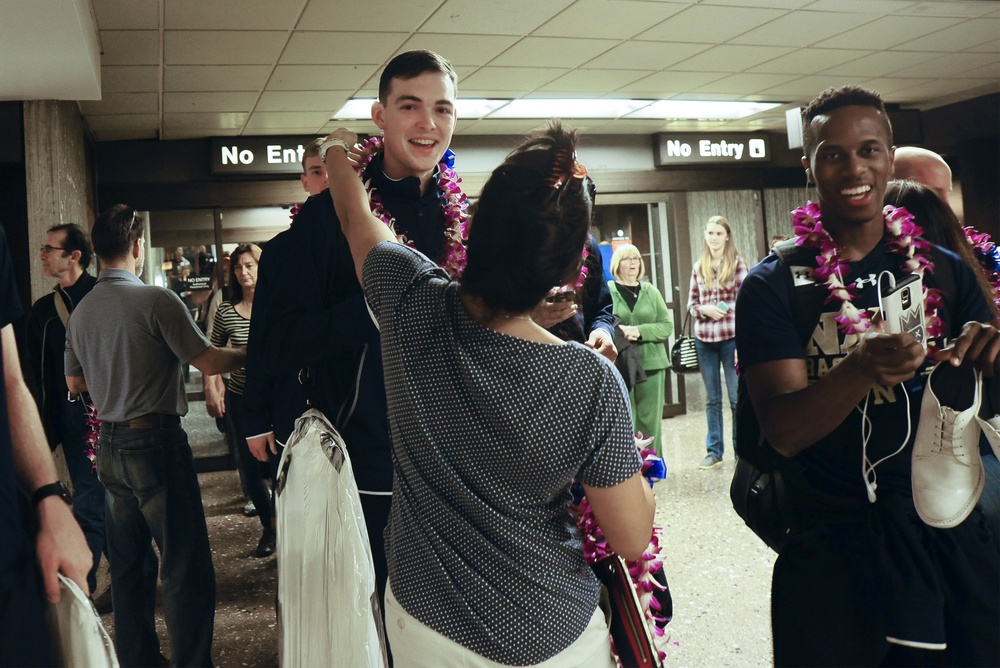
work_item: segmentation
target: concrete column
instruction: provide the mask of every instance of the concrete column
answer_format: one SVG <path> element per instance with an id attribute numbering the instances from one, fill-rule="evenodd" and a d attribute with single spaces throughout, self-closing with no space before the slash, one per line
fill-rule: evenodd
<path id="1" fill-rule="evenodd" d="M 88 231 L 93 217 L 89 207 L 87 170 L 86 166 L 84 125 L 76 102 L 44 100 L 24 102 L 24 146 L 27 194 L 28 228 L 28 247 L 32 253 L 30 268 L 32 302 L 51 290 L 54 280 L 43 275 L 40 263 L 37 259 L 38 249 L 44 242 L 47 229 L 55 225 L 70 223 L 78 224 Z"/>

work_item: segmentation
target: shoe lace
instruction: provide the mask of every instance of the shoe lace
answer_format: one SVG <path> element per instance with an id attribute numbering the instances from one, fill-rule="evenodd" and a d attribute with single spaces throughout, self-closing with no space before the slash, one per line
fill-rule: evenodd
<path id="1" fill-rule="evenodd" d="M 955 438 L 955 429 L 956 415 L 954 411 L 944 407 L 939 407 L 939 416 L 941 423 L 941 429 L 935 440 L 933 452 L 938 453 L 950 454 L 957 457 Z"/>

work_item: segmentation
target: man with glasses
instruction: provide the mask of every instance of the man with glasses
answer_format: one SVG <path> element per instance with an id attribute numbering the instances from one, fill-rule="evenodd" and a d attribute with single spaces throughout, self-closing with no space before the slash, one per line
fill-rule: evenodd
<path id="1" fill-rule="evenodd" d="M 174 666 L 212 666 L 211 650 L 215 605 L 215 578 L 204 512 L 190 445 L 180 419 L 188 410 L 182 366 L 190 363 L 208 376 L 236 370 L 245 364 L 245 349 L 212 347 L 176 294 L 165 288 L 144 285 L 139 278 L 145 253 L 143 221 L 130 206 L 119 204 L 100 214 L 92 230 L 93 247 L 103 266 L 97 284 L 77 308 L 67 328 L 65 359 L 66 381 L 71 392 L 90 392 L 101 426 L 96 468 L 106 488 L 106 519 L 118 658 L 123 666 L 149 666 L 161 663 L 154 617 L 154 592 L 147 589 L 144 565 L 151 536 L 160 550 L 164 613 Z"/>
<path id="2" fill-rule="evenodd" d="M 97 587 L 96 573 L 105 542 L 104 489 L 87 454 L 86 404 L 81 398 L 70 396 L 65 379 L 64 358 L 66 324 L 74 309 L 96 284 L 97 279 L 86 271 L 92 260 L 91 244 L 84 230 L 74 224 L 63 224 L 49 228 L 39 256 L 44 274 L 56 280 L 54 290 L 38 299 L 32 307 L 27 326 L 26 344 L 27 360 L 27 381 L 37 404 L 50 447 L 62 446 L 73 490 L 73 513 L 83 532 L 93 555 L 93 565 L 87 577 L 89 591 L 93 596 Z M 99 612 L 110 612 L 110 592 L 106 590 L 98 599 Z"/>

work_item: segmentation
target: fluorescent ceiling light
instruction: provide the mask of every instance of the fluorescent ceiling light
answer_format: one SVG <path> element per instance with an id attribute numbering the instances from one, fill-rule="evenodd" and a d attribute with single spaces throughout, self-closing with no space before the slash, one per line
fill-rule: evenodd
<path id="1" fill-rule="evenodd" d="M 478 119 L 509 103 L 509 100 L 495 99 L 461 98 L 455 102 L 459 120 Z M 344 120 L 367 119 L 371 118 L 371 106 L 376 101 L 373 97 L 365 99 L 354 99 L 350 100 L 332 116 L 332 120 Z"/>
<path id="2" fill-rule="evenodd" d="M 649 100 L 607 99 L 529 99 L 514 100 L 488 117 L 492 119 L 532 119 L 565 118 L 581 119 L 586 118 L 613 119 L 635 111 L 650 104 Z"/>
<path id="3" fill-rule="evenodd" d="M 659 100 L 626 116 L 630 118 L 663 119 L 723 119 L 730 120 L 739 119 L 778 107 L 779 103 L 752 102 L 746 101 L 706 101 L 684 100 Z"/>

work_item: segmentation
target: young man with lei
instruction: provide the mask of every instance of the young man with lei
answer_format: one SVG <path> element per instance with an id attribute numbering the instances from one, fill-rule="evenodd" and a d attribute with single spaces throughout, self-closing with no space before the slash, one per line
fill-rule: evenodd
<path id="1" fill-rule="evenodd" d="M 248 427 L 250 448 L 261 461 L 277 455 L 276 441 L 289 436 L 295 419 L 307 408 L 304 402 L 294 411 L 282 397 L 289 390 L 301 396 L 300 378 L 310 404 L 323 412 L 339 430 L 348 447 L 365 517 L 381 601 L 387 576 L 383 534 L 391 504 L 392 467 L 383 372 L 378 333 L 367 310 L 350 253 L 326 190 L 309 198 L 298 211 L 290 228 L 268 243 L 262 257 L 249 341 L 247 392 L 283 407 L 282 414 L 268 421 L 266 406 L 256 410 L 258 422 Z M 455 126 L 456 75 L 449 62 L 430 51 L 409 51 L 392 59 L 381 74 L 378 101 L 373 104 L 372 118 L 384 135 L 363 176 L 385 219 L 416 248 L 451 271 L 460 269 L 465 257 L 459 236 L 464 234 L 466 200 L 457 185 L 458 177 L 442 162 Z"/>
<path id="2" fill-rule="evenodd" d="M 1000 333 L 987 323 L 991 315 L 969 269 L 947 250 L 935 255 L 938 266 L 929 264 L 929 248 L 908 213 L 881 206 L 893 163 L 891 127 L 880 96 L 852 85 L 824 92 L 804 110 L 804 168 L 820 199 L 794 212 L 798 246 L 816 251 L 815 267 L 788 269 L 772 254 L 748 273 L 737 302 L 737 336 L 741 367 L 757 418 L 768 441 L 798 475 L 786 476 L 789 506 L 794 515 L 788 542 L 776 561 L 772 583 L 772 627 L 776 665 L 999 665 L 996 629 L 1000 626 L 997 540 L 976 508 L 966 521 L 951 529 L 935 529 L 922 523 L 915 512 L 911 488 L 911 455 L 929 366 L 938 363 L 973 367 L 988 375 L 1000 372 Z M 926 288 L 928 351 L 910 334 L 887 334 L 872 315 L 878 311 L 877 278 L 882 271 L 921 274 Z M 794 324 L 793 290 L 804 281 L 821 284 L 830 292 L 811 337 L 803 344 Z M 955 294 L 940 295 L 937 272 L 951 272 Z"/>

